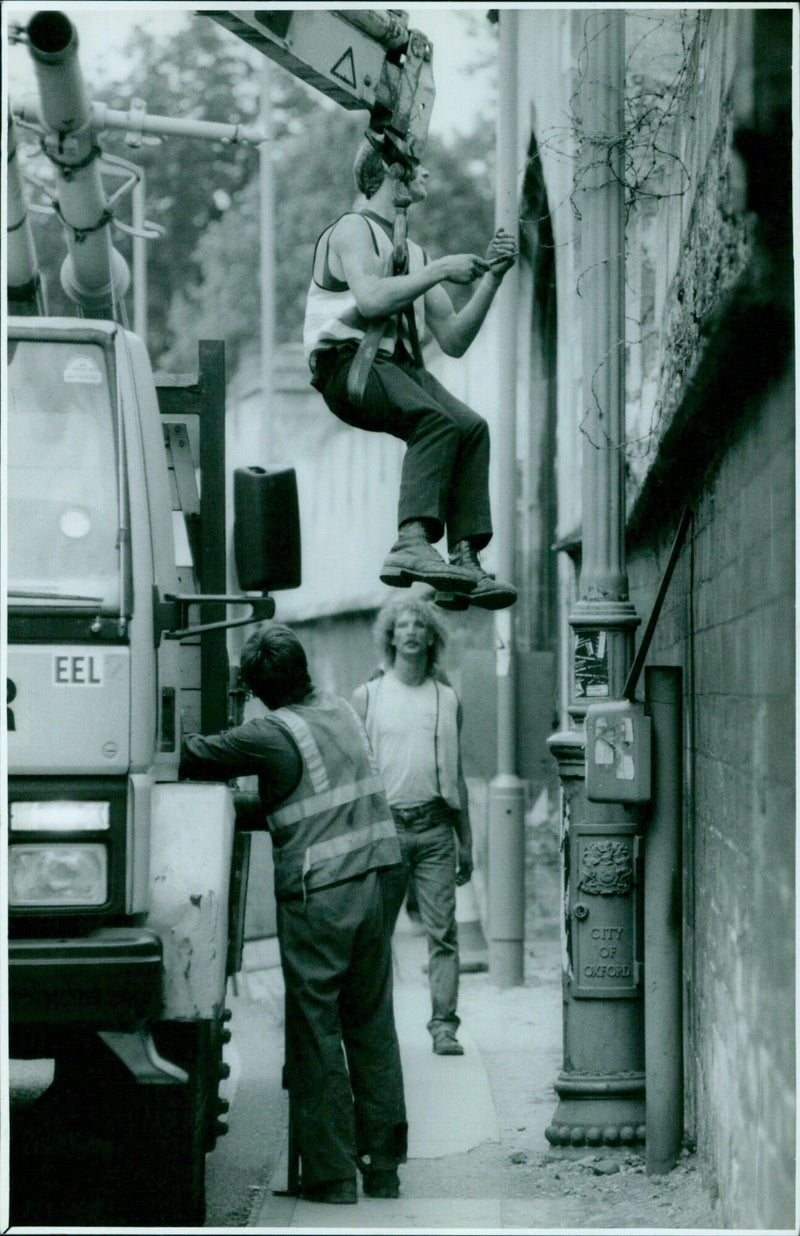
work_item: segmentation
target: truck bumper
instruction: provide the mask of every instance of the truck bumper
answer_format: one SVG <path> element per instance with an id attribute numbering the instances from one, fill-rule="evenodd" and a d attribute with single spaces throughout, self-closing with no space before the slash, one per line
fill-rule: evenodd
<path id="1" fill-rule="evenodd" d="M 69 1024 L 108 1030 L 128 1027 L 137 1022 L 157 1017 L 161 1011 L 163 970 L 161 938 L 155 932 L 141 928 L 103 928 L 82 937 L 43 939 L 13 939 L 8 944 L 9 1007 L 11 1027 Z"/>

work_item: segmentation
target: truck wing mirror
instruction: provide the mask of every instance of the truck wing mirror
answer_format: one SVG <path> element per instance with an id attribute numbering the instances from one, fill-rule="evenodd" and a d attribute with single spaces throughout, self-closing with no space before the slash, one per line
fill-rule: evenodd
<path id="1" fill-rule="evenodd" d="M 296 588 L 301 584 L 301 550 L 299 510 L 296 474 L 293 468 L 271 471 L 256 467 L 247 467 L 234 470 L 234 548 L 237 576 L 240 588 L 245 592 L 271 592 Z"/>

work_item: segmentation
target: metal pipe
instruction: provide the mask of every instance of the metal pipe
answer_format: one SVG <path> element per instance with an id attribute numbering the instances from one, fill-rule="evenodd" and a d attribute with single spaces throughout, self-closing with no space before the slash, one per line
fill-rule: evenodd
<path id="1" fill-rule="evenodd" d="M 651 812 L 645 835 L 644 888 L 645 977 L 644 981 L 647 1118 L 646 1173 L 650 1175 L 668 1173 L 679 1158 L 683 1133 L 683 1083 L 681 910 L 682 696 L 682 671 L 680 667 L 647 667 L 645 671 L 645 710 L 653 722 L 653 794 Z"/>
<path id="2" fill-rule="evenodd" d="M 28 42 L 40 90 L 42 122 L 45 128 L 44 149 L 56 169 L 58 188 L 58 210 L 66 231 L 68 255 L 61 269 L 61 282 L 67 294 L 85 315 L 119 319 L 122 315 L 122 301 L 130 280 L 127 264 L 111 243 L 109 211 L 99 169 L 99 152 L 77 54 L 78 36 L 67 15 L 49 10 L 34 14 L 28 25 Z"/>
<path id="3" fill-rule="evenodd" d="M 134 230 L 132 241 L 133 287 L 133 315 L 134 331 L 143 341 L 147 342 L 147 255 L 146 248 L 147 242 L 142 234 L 145 227 L 145 209 L 146 195 L 144 170 L 142 169 L 132 191 L 132 222 Z"/>
<path id="4" fill-rule="evenodd" d="M 585 735 L 582 727 L 588 702 L 621 699 L 632 657 L 633 631 L 639 620 L 629 600 L 624 557 L 625 514 L 623 476 L 625 320 L 624 313 L 624 141 L 625 11 L 596 9 L 582 14 L 586 61 L 576 98 L 578 152 L 574 196 L 580 215 L 582 367 L 583 386 L 582 451 L 582 561 L 578 600 L 570 615 L 574 644 L 570 716 L 579 728 L 550 736 L 549 747 L 558 761 L 563 793 L 564 1065 L 555 1086 L 561 1100 L 546 1135 L 553 1145 L 632 1144 L 645 1138 L 643 1017 L 637 943 L 638 897 L 638 822 L 636 810 L 620 804 L 588 802 L 585 787 Z M 591 874 L 597 862 L 607 862 L 616 869 L 613 895 L 603 896 Z M 602 1078 L 606 1096 L 600 1100 L 592 1087 Z M 621 966 L 604 962 L 623 955 L 629 960 Z"/>
<path id="5" fill-rule="evenodd" d="M 81 129 L 91 117 L 78 57 L 78 35 L 69 18 L 63 12 L 41 11 L 32 16 L 27 28 L 29 50 L 33 60 L 40 93 L 42 122 L 49 129 L 66 133 Z"/>
<path id="6" fill-rule="evenodd" d="M 489 962 L 491 979 L 499 986 L 520 985 L 524 979 L 524 784 L 516 775 L 517 725 L 514 627 L 510 609 L 496 614 L 497 775 L 489 786 Z M 514 266 L 506 275 L 496 297 L 497 330 L 502 344 L 498 349 L 498 385 L 500 416 L 494 443 L 499 475 L 506 479 L 496 514 L 496 538 L 499 576 L 513 579 L 515 563 L 516 477 L 516 436 L 518 273 Z M 496 209 L 497 223 L 518 240 L 518 93 L 517 86 L 518 14 L 513 10 L 502 10 L 499 22 L 499 68 L 500 90 L 497 130 L 497 172 Z"/>
<path id="7" fill-rule="evenodd" d="M 147 134 L 166 137 L 172 136 L 204 139 L 232 143 L 260 144 L 268 139 L 260 126 L 207 121 L 191 118 L 148 115 L 140 109 L 132 108 L 127 111 L 111 108 L 101 102 L 93 101 L 89 103 L 89 119 L 97 130 L 117 129 L 134 134 Z M 42 108 L 35 99 L 27 98 L 12 104 L 13 113 L 23 122 L 31 124 L 41 124 L 43 120 Z"/>
<path id="8" fill-rule="evenodd" d="M 44 312 L 44 300 L 33 235 L 27 211 L 27 203 L 17 151 L 16 129 L 10 112 L 8 118 L 7 173 L 7 281 L 9 311 L 28 314 Z"/>
<path id="9" fill-rule="evenodd" d="M 586 95 L 581 115 L 579 187 L 581 197 L 591 198 L 591 210 L 581 229 L 581 280 L 583 380 L 582 557 L 580 595 L 583 600 L 628 599 L 628 586 L 624 563 L 624 482 L 622 445 L 625 428 L 624 366 L 625 328 L 623 142 L 624 75 L 622 89 L 619 81 L 624 57 L 624 20 L 616 13 L 602 12 L 587 20 L 595 34 L 591 67 L 587 66 Z"/>
<path id="10" fill-rule="evenodd" d="M 268 139 L 260 150 L 259 178 L 260 198 L 261 354 L 261 371 L 262 405 L 257 425 L 256 457 L 267 467 L 271 461 L 273 448 L 273 390 L 275 307 L 274 287 L 275 281 L 275 261 L 274 172 L 272 144 Z M 271 89 L 272 75 L 270 61 L 265 60 L 261 73 L 260 121 L 267 138 L 271 137 L 272 121 Z"/>

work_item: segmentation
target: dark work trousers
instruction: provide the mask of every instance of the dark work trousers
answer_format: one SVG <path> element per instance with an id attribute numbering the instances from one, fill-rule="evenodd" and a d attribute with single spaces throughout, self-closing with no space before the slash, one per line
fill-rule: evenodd
<path id="1" fill-rule="evenodd" d="M 386 870 L 382 875 L 392 931 L 408 887 L 409 879 L 413 879 L 420 914 L 427 936 L 432 1014 L 427 1028 L 434 1037 L 438 1028 L 456 1031 L 461 1022 L 456 1013 L 459 984 L 459 959 L 456 914 L 456 840 L 454 823 L 459 814 L 441 799 L 418 807 L 405 809 L 392 808 L 401 848 L 402 866 Z"/>
<path id="2" fill-rule="evenodd" d="M 356 1156 L 367 1157 L 378 1169 L 393 1167 L 406 1158 L 407 1130 L 401 1062 L 393 1014 L 391 948 L 380 874 L 374 872 L 309 894 L 304 903 L 300 898 L 277 902 L 277 927 L 286 993 L 286 1063 L 292 1122 L 300 1159 L 303 1185 L 315 1185 L 356 1176 Z"/>
<path id="3" fill-rule="evenodd" d="M 407 447 L 403 463 L 398 509 L 398 525 L 410 520 L 426 520 L 433 526 L 432 540 L 439 540 L 446 528 L 449 548 L 468 537 L 476 549 L 482 549 L 491 540 L 492 528 L 489 494 L 490 434 L 486 420 L 454 397 L 426 370 L 415 366 L 403 350 L 392 358 L 377 354 L 368 376 L 362 408 L 354 406 L 347 395 L 346 382 L 355 347 L 346 346 L 317 354 L 317 375 L 314 382 L 332 412 L 346 424 L 370 431 L 388 433 L 404 441 Z"/>

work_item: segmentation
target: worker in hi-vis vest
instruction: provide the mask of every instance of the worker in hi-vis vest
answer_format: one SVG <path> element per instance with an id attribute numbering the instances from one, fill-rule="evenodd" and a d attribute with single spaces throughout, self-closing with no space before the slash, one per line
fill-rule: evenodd
<path id="1" fill-rule="evenodd" d="M 398 1164 L 407 1156 L 407 1128 L 401 1064 L 393 1013 L 391 951 L 381 872 L 401 862 L 397 833 L 362 723 L 346 700 L 313 688 L 303 648 L 292 631 L 281 624 L 264 624 L 245 642 L 240 657 L 241 682 L 271 711 L 215 736 L 188 736 L 183 743 L 180 776 L 202 780 L 226 780 L 257 774 L 261 804 L 273 844 L 278 939 L 286 991 L 286 1060 L 292 1134 L 301 1165 L 302 1195 L 309 1200 L 331 1203 L 357 1202 L 357 1167 L 363 1172 L 365 1193 L 376 1198 L 399 1196 Z"/>
<path id="2" fill-rule="evenodd" d="M 418 580 L 436 588 L 436 603 L 446 609 L 465 609 L 470 605 L 492 610 L 508 607 L 517 599 L 513 586 L 493 579 L 482 567 L 477 554 L 491 541 L 492 527 L 489 493 L 489 430 L 485 419 L 451 395 L 424 367 L 420 343 L 427 327 L 447 355 L 462 356 L 477 335 L 503 278 L 516 259 L 515 239 L 499 228 L 484 257 L 460 252 L 432 260 L 410 239 L 399 271 L 393 239 L 398 202 L 398 166 L 387 167 L 380 153 L 365 139 L 358 148 L 354 166 L 357 195 L 352 209 L 326 228 L 316 243 L 304 325 L 304 348 L 316 386 L 331 411 L 344 423 L 366 430 L 392 434 L 406 443 L 399 498 L 397 539 L 379 573 L 386 585 L 405 587 Z M 426 199 L 428 170 L 418 165 L 411 180 L 402 186 L 409 205 Z M 444 281 L 476 285 L 470 301 L 457 312 L 443 285 Z M 433 545 L 446 534 L 450 559 L 446 562 Z"/>

